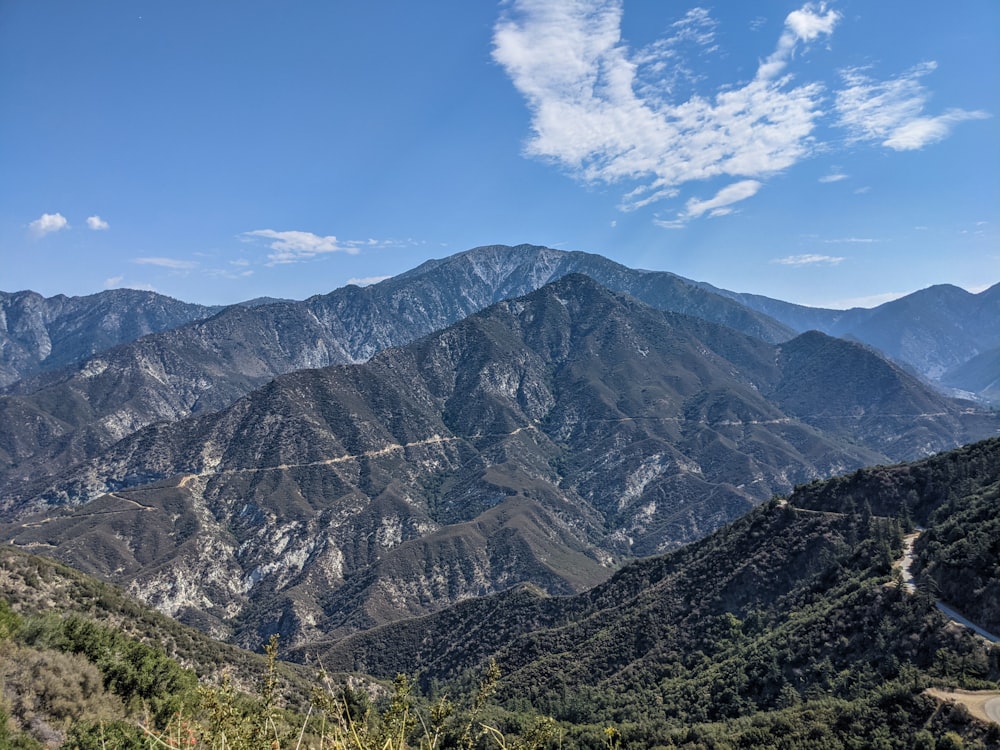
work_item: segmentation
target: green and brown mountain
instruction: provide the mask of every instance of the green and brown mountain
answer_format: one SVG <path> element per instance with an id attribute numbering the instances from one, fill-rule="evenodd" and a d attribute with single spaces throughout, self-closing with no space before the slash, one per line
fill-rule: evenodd
<path id="1" fill-rule="evenodd" d="M 222 412 L 142 429 L 91 461 L 25 487 L 9 509 L 2 537 L 128 586 L 133 594 L 175 616 L 222 636 L 253 644 L 275 630 L 297 645 L 440 609 L 448 604 L 529 582 L 552 594 L 572 594 L 608 577 L 623 558 L 660 553 L 701 537 L 795 484 L 876 463 L 920 455 L 997 433 L 997 418 L 936 395 L 909 375 L 859 345 L 812 333 L 777 346 L 702 319 L 658 310 L 603 288 L 587 277 L 572 274 L 525 297 L 501 303 L 403 348 L 385 350 L 364 364 L 302 371 L 275 380 Z M 17 509 L 42 511 L 36 518 L 10 516 Z"/>
<path id="2" fill-rule="evenodd" d="M 987 588 L 999 580 L 996 526 L 1000 521 L 1000 439 L 993 439 L 908 464 L 876 467 L 799 487 L 787 500 L 773 499 L 699 541 L 665 555 L 631 563 L 602 584 L 574 596 L 550 596 L 530 585 L 466 601 L 427 616 L 392 623 L 331 642 L 311 642 L 288 655 L 387 678 L 410 673 L 430 698 L 451 697 L 432 706 L 398 690 L 392 700 L 362 697 L 348 685 L 376 685 L 370 677 L 334 678 L 353 704 L 357 747 L 415 747 L 434 736 L 438 746 L 515 746 L 529 748 L 697 748 L 788 747 L 992 750 L 1000 745 L 1000 725 L 989 722 L 982 705 L 999 695 L 1000 650 L 936 610 L 935 601 L 951 583 L 971 582 L 951 603 L 966 608 L 996 599 Z M 130 747 L 181 738 L 192 747 L 311 743 L 343 715 L 314 700 L 307 713 L 309 694 L 336 697 L 326 682 L 308 681 L 311 670 L 282 666 L 275 698 L 265 662 L 184 628 L 128 600 L 119 590 L 42 558 L 7 548 L 0 551 L 0 718 L 0 743 L 14 747 Z M 919 522 L 917 591 L 909 592 L 899 572 L 906 532 Z M 260 683 L 262 700 L 230 694 L 211 679 L 223 671 Z M 499 674 L 495 696 L 480 708 L 465 709 L 485 674 Z M 378 732 L 403 708 L 414 721 L 397 723 L 392 746 Z"/>

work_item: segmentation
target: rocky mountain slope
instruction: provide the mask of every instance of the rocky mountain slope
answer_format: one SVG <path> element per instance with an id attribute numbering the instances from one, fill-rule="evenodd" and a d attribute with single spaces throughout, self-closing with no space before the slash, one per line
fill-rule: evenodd
<path id="1" fill-rule="evenodd" d="M 793 333 L 766 317 L 671 274 L 634 271 L 596 255 L 563 252 L 532 246 L 479 248 L 425 264 L 405 274 L 367 288 L 349 286 L 302 302 L 230 307 L 215 317 L 104 352 L 75 367 L 19 382 L 0 401 L 0 495 L 32 477 L 53 472 L 92 455 L 145 425 L 221 409 L 278 375 L 301 369 L 363 361 L 386 347 L 400 345 L 451 324 L 499 300 L 524 294 L 571 272 L 583 272 L 612 289 L 625 292 L 658 308 L 691 314 L 729 326 L 771 342 L 786 340 Z"/>
<path id="2" fill-rule="evenodd" d="M 96 353 L 151 333 L 162 332 L 211 315 L 221 309 L 181 302 L 152 292 L 119 289 L 82 297 L 55 296 L 50 298 L 28 291 L 12 293 L 0 292 L 0 389 L 39 372 L 76 364 Z"/>
<path id="3" fill-rule="evenodd" d="M 415 675 L 418 683 L 450 698 L 433 709 L 409 691 L 371 702 L 357 688 L 367 677 L 317 683 L 313 669 L 281 663 L 273 676 L 261 658 L 223 646 L 141 607 L 113 588 L 50 561 L 0 547 L 0 647 L 3 651 L 0 742 L 23 748 L 41 740 L 57 747 L 67 737 L 81 746 L 150 744 L 137 723 L 192 747 L 216 747 L 262 716 L 274 718 L 253 735 L 258 744 L 278 741 L 283 746 L 320 733 L 343 716 L 333 699 L 350 700 L 358 736 L 371 739 L 390 715 L 420 716 L 411 738 L 458 737 L 465 726 L 489 726 L 482 736 L 535 747 L 549 738 L 564 748 L 629 747 L 880 747 L 904 750 L 923 747 L 995 748 L 1000 742 L 1000 726 L 988 722 L 981 706 L 998 694 L 996 649 L 938 613 L 926 581 L 910 594 L 895 571 L 910 517 L 925 525 L 927 576 L 940 577 L 944 563 L 987 576 L 987 585 L 998 585 L 995 525 L 999 522 L 1000 440 L 993 439 L 911 464 L 877 467 L 800 488 L 787 502 L 774 499 L 699 542 L 669 554 L 630 564 L 599 586 L 575 596 L 550 597 L 531 585 L 467 601 L 428 616 L 385 625 L 330 644 L 312 643 L 288 655 L 319 660 L 327 668 L 364 669 L 387 678 L 400 673 Z M 211 679 L 223 672 L 260 691 L 258 697 L 237 695 Z M 497 688 L 484 707 L 462 710 L 482 683 Z M 986 528 L 986 547 L 961 542 Z M 180 668 L 168 655 L 197 671 L 203 680 Z"/>
<path id="4" fill-rule="evenodd" d="M 13 519 L 2 529 L 2 538 L 56 555 L 87 571 L 122 582 L 147 602 L 215 633 L 252 644 L 276 629 L 296 644 L 438 609 L 449 603 L 530 582 L 553 594 L 578 591 L 606 577 L 622 557 L 653 554 L 698 538 L 796 483 L 891 459 L 920 455 L 998 432 L 997 418 L 943 398 L 863 347 L 813 332 L 777 346 L 697 318 L 659 311 L 572 274 L 525 297 L 501 303 L 403 348 L 385 350 L 364 364 L 303 371 L 279 378 L 222 412 L 143 429 L 95 459 L 22 491 L 20 508 L 47 509 L 42 517 Z"/>

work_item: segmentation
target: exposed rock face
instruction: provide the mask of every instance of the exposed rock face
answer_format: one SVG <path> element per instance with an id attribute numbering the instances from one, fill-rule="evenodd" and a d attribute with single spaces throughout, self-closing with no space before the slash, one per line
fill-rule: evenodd
<path id="1" fill-rule="evenodd" d="M 523 298 L 503 302 L 405 347 L 385 350 L 364 364 L 301 371 L 277 379 L 223 411 L 138 431 L 92 461 L 26 488 L 22 496 L 33 507 L 51 506 L 44 518 L 8 524 L 2 536 L 23 545 L 40 546 L 84 569 L 127 584 L 138 596 L 198 626 L 251 644 L 277 629 L 292 643 L 337 636 L 529 581 L 552 593 L 576 592 L 606 577 L 621 558 L 656 553 L 700 537 L 794 484 L 868 464 L 936 451 L 998 431 L 996 416 L 969 413 L 863 347 L 814 332 L 777 346 L 697 318 L 657 310 L 572 274 Z"/>
<path id="2" fill-rule="evenodd" d="M 34 292 L 0 293 L 0 388 L 40 372 L 78 363 L 96 353 L 151 333 L 161 332 L 211 315 L 220 309 L 185 303 L 151 292 L 121 289 L 83 297 L 58 296 L 47 299 Z"/>

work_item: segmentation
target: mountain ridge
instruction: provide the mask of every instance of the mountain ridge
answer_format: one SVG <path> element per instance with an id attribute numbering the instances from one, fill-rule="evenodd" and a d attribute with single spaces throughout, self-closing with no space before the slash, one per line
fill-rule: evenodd
<path id="1" fill-rule="evenodd" d="M 350 286 L 297 303 L 277 303 L 251 308 L 233 305 L 210 318 L 102 352 L 79 366 L 14 384 L 0 400 L 0 436 L 8 436 L 0 445 L 0 493 L 37 474 L 52 473 L 102 449 L 146 424 L 221 409 L 278 375 L 301 369 L 363 361 L 385 347 L 402 344 L 452 323 L 505 297 L 530 292 L 541 282 L 585 267 L 593 275 L 657 306 L 699 314 L 775 342 L 791 336 L 789 330 L 725 298 L 705 291 L 671 274 L 632 271 L 600 256 L 527 246 L 486 246 L 428 263 L 408 273 L 366 288 Z"/>

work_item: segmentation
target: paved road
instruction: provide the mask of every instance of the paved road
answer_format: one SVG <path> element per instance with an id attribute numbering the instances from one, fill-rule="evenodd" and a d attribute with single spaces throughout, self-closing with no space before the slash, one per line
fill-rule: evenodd
<path id="1" fill-rule="evenodd" d="M 991 642 L 996 643 L 1000 642 L 1000 637 L 989 632 L 968 620 L 955 610 L 940 601 L 936 601 L 936 607 L 951 619 L 965 626 Z"/>
<path id="2" fill-rule="evenodd" d="M 913 558 L 913 546 L 923 529 L 918 529 L 904 537 L 904 545 L 902 557 L 894 563 L 894 567 L 898 567 L 902 575 L 904 590 L 914 594 L 916 590 L 916 582 L 911 569 Z M 982 637 L 993 643 L 1000 643 L 1000 637 L 986 630 L 970 621 L 953 608 L 939 600 L 934 603 L 939 610 L 952 620 L 972 630 Z M 1000 712 L 1000 704 L 994 708 Z"/>

